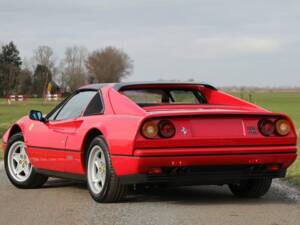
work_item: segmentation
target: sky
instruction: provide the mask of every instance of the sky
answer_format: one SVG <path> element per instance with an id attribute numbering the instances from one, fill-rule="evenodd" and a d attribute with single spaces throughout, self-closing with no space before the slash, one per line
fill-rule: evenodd
<path id="1" fill-rule="evenodd" d="M 90 51 L 108 46 L 114 46 L 123 50 L 134 60 L 134 73 L 125 81 L 151 81 L 160 79 L 169 80 L 185 80 L 192 79 L 209 83 L 219 86 L 300 86 L 300 0 L 253 0 L 249 1 L 235 0 L 89 0 L 0 0 L 0 43 L 5 44 L 11 40 L 15 42 L 23 57 L 31 57 L 34 49 L 41 45 L 47 45 L 53 48 L 57 61 L 63 58 L 65 48 L 74 45 L 85 46 Z"/>

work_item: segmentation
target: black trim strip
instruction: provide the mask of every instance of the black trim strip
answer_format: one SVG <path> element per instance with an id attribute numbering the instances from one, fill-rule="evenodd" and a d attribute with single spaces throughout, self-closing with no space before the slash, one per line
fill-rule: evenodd
<path id="1" fill-rule="evenodd" d="M 140 156 L 136 156 L 127 154 L 111 154 L 111 156 L 119 156 L 132 157 L 138 157 Z"/>
<path id="2" fill-rule="evenodd" d="M 231 149 L 250 148 L 254 148 L 252 149 L 259 148 L 266 148 L 264 147 L 270 148 L 285 147 L 289 148 L 293 147 L 293 148 L 297 149 L 297 146 L 295 145 L 277 144 L 279 145 L 228 145 L 210 146 L 182 146 L 164 147 L 157 146 L 151 147 L 140 147 L 142 148 L 136 147 L 135 151 L 136 150 L 146 150 L 165 149 L 209 149 L 216 148 Z"/>
<path id="3" fill-rule="evenodd" d="M 52 177 L 54 177 L 66 179 L 77 180 L 82 181 L 86 181 L 86 176 L 81 174 L 68 173 L 64 172 L 48 170 L 44 169 L 35 168 L 35 171 L 38 173 Z"/>
<path id="4" fill-rule="evenodd" d="M 142 155 L 144 156 L 131 155 L 113 154 L 110 155 L 114 156 L 122 156 L 126 157 L 143 158 L 160 157 L 181 157 L 198 156 L 216 156 L 214 157 L 221 156 L 232 156 L 249 155 L 269 155 L 286 154 L 284 155 L 292 154 L 296 154 L 296 152 L 274 152 L 270 153 L 246 153 L 228 154 L 196 154 L 178 155 L 146 155 L 148 156 Z"/>
<path id="5" fill-rule="evenodd" d="M 146 85 L 179 85 L 177 86 L 184 85 L 192 85 L 196 86 L 197 85 L 201 85 L 207 88 L 214 90 L 218 90 L 217 88 L 212 85 L 206 83 L 202 83 L 184 82 L 174 82 L 166 81 L 164 82 L 131 82 L 115 83 L 113 86 L 114 89 L 118 91 L 128 88 L 136 87 Z M 96 83 L 95 87 L 97 85 Z M 101 88 L 100 86 L 99 90 Z"/>
<path id="6" fill-rule="evenodd" d="M 36 149 L 40 149 L 54 151 L 70 152 L 82 153 L 81 152 L 80 150 L 63 149 L 55 148 L 44 147 L 36 146 L 29 146 L 29 145 L 26 147 Z"/>

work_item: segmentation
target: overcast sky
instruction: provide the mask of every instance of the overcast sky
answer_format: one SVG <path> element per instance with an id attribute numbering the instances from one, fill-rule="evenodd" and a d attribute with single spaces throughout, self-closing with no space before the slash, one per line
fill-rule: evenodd
<path id="1" fill-rule="evenodd" d="M 132 81 L 166 79 L 175 79 L 186 80 L 192 78 L 198 81 L 205 81 L 218 86 L 238 85 L 257 86 L 300 86 L 300 0 L 293 0 L 183 0 L 51 0 L 0 0 L 0 42 L 5 43 L 13 40 L 17 45 L 23 57 L 31 57 L 33 49 L 40 45 L 48 45 L 53 48 L 58 61 L 63 57 L 65 47 L 75 45 L 82 45 L 92 50 L 110 45 L 120 48 L 127 52 L 134 61 L 134 73 L 127 80 Z"/>

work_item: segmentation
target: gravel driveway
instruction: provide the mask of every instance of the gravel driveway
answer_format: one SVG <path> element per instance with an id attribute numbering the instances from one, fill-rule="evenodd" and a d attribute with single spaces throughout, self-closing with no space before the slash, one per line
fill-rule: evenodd
<path id="1" fill-rule="evenodd" d="M 111 204 L 97 204 L 90 197 L 85 185 L 56 179 L 50 180 L 44 188 L 33 190 L 21 190 L 17 189 L 10 184 L 7 179 L 3 169 L 3 163 L 0 162 L 0 225 L 20 225 L 18 224 L 31 225 L 57 224 L 64 225 L 84 225 L 103 224 L 112 225 L 116 224 L 141 225 L 151 225 L 168 224 L 172 225 L 197 224 L 248 225 L 295 225 L 300 224 L 300 191 L 282 182 L 276 181 L 268 195 L 261 199 L 252 200 L 238 199 L 233 197 L 226 186 L 222 187 L 207 186 L 193 187 L 186 187 L 154 191 L 150 193 L 138 194 L 131 196 L 126 202 Z"/>

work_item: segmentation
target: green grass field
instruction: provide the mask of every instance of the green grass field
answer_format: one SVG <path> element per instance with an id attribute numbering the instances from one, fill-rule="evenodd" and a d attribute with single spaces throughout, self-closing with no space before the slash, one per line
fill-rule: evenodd
<path id="1" fill-rule="evenodd" d="M 266 93 L 252 93 L 252 102 L 266 108 L 267 109 L 276 112 L 282 112 L 288 114 L 292 118 L 295 123 L 299 131 L 300 129 L 300 92 L 283 93 L 277 92 L 268 92 Z M 30 100 L 26 103 L 12 103 L 10 106 L 5 99 L 0 99 L 0 134 L 1 138 L 6 129 L 15 121 L 19 118 L 26 114 L 32 109 L 36 109 L 41 111 L 46 114 L 58 103 L 50 102 L 45 103 L 40 99 L 34 99 Z M 288 174 L 288 179 L 292 182 L 300 186 L 300 159 L 298 159 L 296 163 L 289 169 Z M 245 92 L 243 96 L 239 93 L 235 93 L 233 94 L 239 97 L 242 97 L 246 100 L 249 100 L 249 95 Z M 0 151 L 0 159 L 1 155 L 2 151 Z"/>
<path id="2" fill-rule="evenodd" d="M 0 99 L 0 136 L 2 137 L 3 132 L 8 128 L 10 124 L 14 123 L 18 118 L 20 118 L 25 115 L 32 109 L 36 109 L 42 111 L 43 113 L 47 113 L 58 103 L 52 102 L 48 102 L 44 103 L 42 99 L 34 99 L 27 101 L 29 102 L 17 103 L 13 103 L 9 105 L 8 105 L 6 100 L 4 99 Z"/>
<path id="3" fill-rule="evenodd" d="M 256 93 L 252 94 L 252 102 L 274 112 L 281 112 L 289 115 L 293 120 L 297 128 L 300 129 L 300 92 L 283 93 L 279 92 L 268 92 L 266 93 Z M 248 101 L 249 101 L 249 95 L 247 94 L 243 94 L 243 98 Z M 242 96 L 238 93 L 234 93 L 235 96 L 240 97 Z"/>
<path id="4" fill-rule="evenodd" d="M 42 99 L 32 99 L 27 102 L 11 103 L 10 105 L 8 104 L 6 99 L 0 99 L 0 138 L 1 136 L 0 145 L 0 151 L 2 146 L 1 145 L 2 136 L 7 128 L 17 120 L 28 113 L 31 109 L 36 109 L 41 111 L 46 114 L 47 113 L 58 103 L 56 102 L 45 102 L 44 103 Z M 0 160 L 2 157 L 2 151 L 1 151 L 0 152 Z"/>

